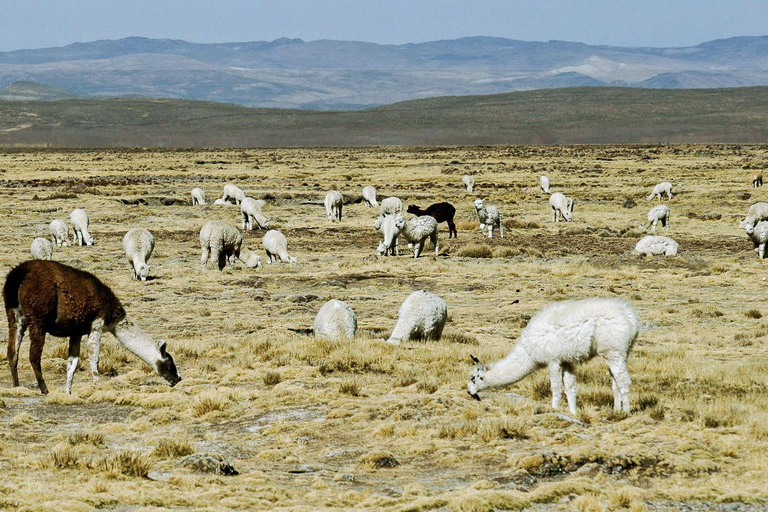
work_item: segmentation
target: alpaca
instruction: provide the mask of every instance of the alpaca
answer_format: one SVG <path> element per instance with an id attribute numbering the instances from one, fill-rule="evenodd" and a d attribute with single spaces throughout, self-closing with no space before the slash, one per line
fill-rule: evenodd
<path id="1" fill-rule="evenodd" d="M 676 241 L 669 237 L 663 236 L 646 235 L 635 245 L 635 252 L 647 255 L 655 255 L 676 256 L 678 251 L 679 245 Z"/>
<path id="2" fill-rule="evenodd" d="M 538 312 L 521 332 L 518 343 L 504 359 L 485 365 L 474 356 L 470 356 L 477 365 L 471 374 L 467 389 L 471 397 L 480 400 L 478 392 L 486 389 L 508 385 L 519 381 L 538 368 L 548 367 L 550 376 L 553 408 L 558 409 L 564 386 L 570 412 L 576 415 L 576 380 L 574 370 L 576 365 L 599 355 L 604 359 L 609 368 L 614 396 L 614 409 L 629 412 L 631 380 L 627 366 L 627 358 L 640 329 L 641 322 L 630 302 L 615 298 L 588 298 L 590 299 L 564 301 L 551 304 Z"/>
<path id="3" fill-rule="evenodd" d="M 222 201 L 227 202 L 231 198 L 235 200 L 235 204 L 239 205 L 246 196 L 244 192 L 238 187 L 232 184 L 226 184 L 223 188 L 223 195 L 221 199 Z"/>
<path id="4" fill-rule="evenodd" d="M 241 202 L 240 206 L 242 217 L 242 229 L 254 230 L 254 224 L 258 227 L 264 229 L 268 229 L 270 224 L 270 219 L 263 216 L 261 208 L 264 202 L 264 201 L 254 199 L 246 196 Z"/>
<path id="5" fill-rule="evenodd" d="M 93 237 L 88 233 L 89 222 L 89 218 L 87 213 L 84 209 L 78 208 L 71 212 L 70 218 L 73 228 L 74 237 L 73 242 L 81 246 L 85 243 L 88 246 L 93 245 L 94 241 Z"/>
<path id="6" fill-rule="evenodd" d="M 245 248 L 241 234 L 235 227 L 223 221 L 208 221 L 201 229 L 199 236 L 201 251 L 201 264 L 204 269 L 209 259 L 218 263 L 218 270 L 222 270 L 227 262 L 233 267 L 236 259 L 240 259 L 248 268 L 261 268 L 261 257 Z"/>
<path id="7" fill-rule="evenodd" d="M 56 219 L 51 222 L 49 226 L 49 230 L 52 236 L 53 242 L 58 246 L 69 246 L 70 244 L 68 240 L 69 229 L 67 225 L 65 220 L 61 219 Z"/>
<path id="8" fill-rule="evenodd" d="M 51 260 L 53 255 L 54 247 L 53 243 L 47 239 L 42 237 L 38 237 L 33 240 L 30 249 L 31 255 L 33 259 L 47 260 Z"/>
<path id="9" fill-rule="evenodd" d="M 758 252 L 759 259 L 765 259 L 765 253 L 766 245 L 768 242 L 768 221 L 760 221 L 755 225 L 753 230 L 748 235 L 753 242 L 755 251 Z"/>
<path id="10" fill-rule="evenodd" d="M 762 186 L 763 179 L 763 175 L 762 171 L 755 171 L 752 176 L 752 184 L 753 188 L 757 188 Z"/>
<path id="11" fill-rule="evenodd" d="M 343 203 L 343 196 L 338 190 L 332 190 L 327 193 L 324 202 L 328 219 L 332 221 L 336 220 L 341 222 Z"/>
<path id="12" fill-rule="evenodd" d="M 154 235 L 145 228 L 132 228 L 124 235 L 123 242 L 123 248 L 132 270 L 132 279 L 146 281 L 149 276 L 150 268 L 147 262 L 154 249 L 155 243 Z"/>
<path id="13" fill-rule="evenodd" d="M 400 307 L 397 323 L 387 343 L 398 344 L 402 341 L 417 340 L 439 340 L 447 319 L 447 306 L 444 300 L 435 294 L 422 290 L 418 290 L 409 295 Z"/>
<path id="14" fill-rule="evenodd" d="M 504 229 L 501 211 L 495 206 L 485 206 L 483 200 L 478 198 L 474 202 L 480 224 L 480 229 L 485 237 L 485 228 L 487 227 L 488 234 L 487 237 L 492 239 L 494 227 L 499 227 L 500 238 L 504 238 Z"/>
<path id="15" fill-rule="evenodd" d="M 364 201 L 368 207 L 377 207 L 380 205 L 377 201 L 377 191 L 375 187 L 371 186 L 367 186 L 362 189 L 362 195 Z"/>
<path id="16" fill-rule="evenodd" d="M 430 239 L 435 249 L 435 256 L 439 256 L 439 250 L 437 222 L 433 217 L 429 216 L 415 217 L 406 222 L 402 215 L 398 214 L 395 217 L 395 223 L 400 232 L 409 242 L 409 248 L 413 243 L 414 258 L 418 258 L 422 252 L 427 238 Z"/>
<path id="17" fill-rule="evenodd" d="M 267 232 L 263 238 L 262 243 L 268 258 L 267 264 L 275 263 L 278 261 L 291 264 L 296 263 L 297 259 L 288 255 L 287 248 L 287 239 L 283 233 L 278 230 L 272 229 Z"/>
<path id="18" fill-rule="evenodd" d="M 428 215 L 433 217 L 438 223 L 447 222 L 449 229 L 449 239 L 452 237 L 457 237 L 456 227 L 454 222 L 454 218 L 456 210 L 454 206 L 447 202 L 439 202 L 431 205 L 424 210 L 422 210 L 416 205 L 409 205 L 407 209 L 407 213 L 411 213 L 417 216 L 421 216 Z"/>
<path id="19" fill-rule="evenodd" d="M 388 215 L 383 217 L 379 217 L 374 223 L 374 227 L 384 235 L 384 239 L 379 245 L 377 249 L 378 254 L 384 256 L 399 254 L 398 245 L 398 238 L 400 233 L 400 229 L 397 224 L 397 216 L 392 215 Z"/>
<path id="20" fill-rule="evenodd" d="M 540 188 L 543 193 L 550 193 L 550 182 L 549 178 L 545 175 L 541 175 L 539 180 Z"/>
<path id="21" fill-rule="evenodd" d="M 750 234 L 753 230 L 757 222 L 764 220 L 768 220 L 768 203 L 764 202 L 758 202 L 753 204 L 749 207 L 747 215 L 744 220 L 740 222 L 739 227 L 745 230 L 747 234 Z"/>
<path id="22" fill-rule="evenodd" d="M 572 197 L 567 197 L 558 191 L 550 196 L 549 201 L 552 210 L 553 218 L 553 222 L 558 222 L 559 218 L 561 218 L 567 222 L 572 220 L 572 216 L 574 201 Z"/>
<path id="23" fill-rule="evenodd" d="M 667 232 L 669 228 L 670 208 L 666 205 L 657 205 L 649 210 L 647 216 L 648 224 L 641 226 L 644 229 L 650 228 L 655 235 L 657 223 L 660 222 Z"/>
<path id="24" fill-rule="evenodd" d="M 647 201 L 649 201 L 656 197 L 661 201 L 662 194 L 667 194 L 667 199 L 671 200 L 672 196 L 672 184 L 668 182 L 662 182 L 655 185 L 650 195 L 647 196 Z"/>
<path id="25" fill-rule="evenodd" d="M 30 346 L 29 357 L 41 394 L 48 394 L 48 389 L 41 372 L 41 360 L 46 334 L 69 337 L 69 344 L 66 383 L 66 393 L 70 394 L 74 375 L 79 360 L 82 335 L 88 335 L 88 349 L 92 378 L 96 381 L 99 376 L 98 368 L 101 336 L 103 331 L 110 332 L 130 351 L 150 366 L 172 386 L 182 380 L 172 356 L 166 351 L 166 341 L 156 341 L 139 327 L 126 313 L 116 295 L 94 275 L 54 261 L 31 260 L 20 264 L 8 273 L 3 290 L 3 295 L 9 327 L 7 354 L 14 388 L 19 386 L 18 371 L 18 355 L 25 331 L 29 328 Z"/>
<path id="26" fill-rule="evenodd" d="M 380 211 L 379 218 L 383 217 L 387 215 L 392 215 L 402 213 L 403 209 L 402 201 L 398 198 L 394 196 L 390 196 L 381 201 L 380 206 Z"/>
<path id="27" fill-rule="evenodd" d="M 346 302 L 335 299 L 331 299 L 324 304 L 317 313 L 314 323 L 314 335 L 316 339 L 334 341 L 354 339 L 357 328 L 357 318 L 355 312 Z"/>
<path id="28" fill-rule="evenodd" d="M 462 179 L 462 182 L 465 188 L 465 189 L 468 193 L 472 193 L 475 184 L 475 180 L 474 176 L 468 175 L 464 175 Z"/>
<path id="29" fill-rule="evenodd" d="M 193 206 L 198 205 L 206 205 L 206 199 L 205 192 L 200 188 L 196 187 L 191 190 L 192 204 Z"/>

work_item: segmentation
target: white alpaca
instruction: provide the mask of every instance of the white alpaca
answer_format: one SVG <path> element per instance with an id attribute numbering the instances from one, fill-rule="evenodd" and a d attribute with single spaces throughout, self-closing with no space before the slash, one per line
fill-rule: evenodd
<path id="1" fill-rule="evenodd" d="M 200 188 L 195 187 L 191 191 L 192 205 L 206 205 L 206 199 L 205 192 Z"/>
<path id="2" fill-rule="evenodd" d="M 543 193 L 550 193 L 550 182 L 549 178 L 545 175 L 541 175 L 539 180 L 540 188 Z"/>
<path id="3" fill-rule="evenodd" d="M 51 260 L 52 258 L 54 247 L 50 240 L 40 237 L 36 237 L 33 241 L 30 248 L 31 255 L 33 259 L 47 260 Z"/>
<path id="4" fill-rule="evenodd" d="M 392 215 L 404 212 L 403 211 L 403 205 L 401 200 L 394 196 L 390 196 L 381 201 L 380 206 L 380 212 L 379 216 L 383 217 L 387 215 Z"/>
<path id="5" fill-rule="evenodd" d="M 400 308 L 397 322 L 390 337 L 387 342 L 391 344 L 398 344 L 402 341 L 415 340 L 439 340 L 447 319 L 447 306 L 444 300 L 436 295 L 422 290 L 418 290 L 409 295 Z"/>
<path id="6" fill-rule="evenodd" d="M 132 270 L 132 279 L 146 281 L 149 275 L 150 267 L 147 263 L 154 249 L 155 243 L 155 239 L 151 232 L 144 228 L 132 228 L 124 235 L 123 242 L 124 250 Z"/>
<path id="7" fill-rule="evenodd" d="M 764 220 L 768 220 L 768 203 L 764 202 L 758 202 L 753 204 L 749 207 L 747 215 L 744 220 L 740 222 L 739 227 L 745 230 L 748 234 L 750 234 L 758 222 Z"/>
<path id="8" fill-rule="evenodd" d="M 500 210 L 496 206 L 490 205 L 486 207 L 484 204 L 483 200 L 478 198 L 474 202 L 480 224 L 480 229 L 485 237 L 485 229 L 487 226 L 487 237 L 492 239 L 494 227 L 498 227 L 500 237 L 504 239 L 504 227 L 502 221 L 502 215 Z"/>
<path id="9" fill-rule="evenodd" d="M 614 409 L 629 412 L 631 380 L 627 366 L 627 358 L 640 329 L 641 321 L 631 304 L 621 299 L 613 298 L 592 298 L 580 300 L 565 301 L 552 304 L 539 311 L 521 332 L 518 343 L 505 358 L 486 366 L 472 355 L 477 367 L 471 373 L 468 389 L 469 395 L 479 400 L 478 392 L 486 389 L 508 385 L 519 381 L 538 368 L 548 367 L 550 376 L 553 408 L 558 408 L 564 386 L 570 413 L 576 414 L 576 391 L 575 365 L 600 355 L 609 367 L 614 397 Z"/>
<path id="10" fill-rule="evenodd" d="M 240 259 L 248 268 L 261 268 L 261 257 L 249 251 L 244 247 L 242 235 L 235 227 L 223 221 L 208 221 L 201 229 L 199 238 L 201 247 L 201 263 L 204 269 L 209 260 L 217 262 L 218 269 L 222 270 L 227 262 L 233 267 L 236 259 Z"/>
<path id="11" fill-rule="evenodd" d="M 355 312 L 346 302 L 334 299 L 331 299 L 324 304 L 317 313 L 314 323 L 314 335 L 316 339 L 334 341 L 354 339 L 357 328 L 357 318 Z"/>
<path id="12" fill-rule="evenodd" d="M 284 263 L 294 263 L 298 260 L 294 257 L 289 256 L 287 249 L 287 238 L 279 231 L 274 229 L 269 231 L 264 235 L 262 243 L 268 258 L 268 265 L 277 262 L 278 260 Z"/>
<path id="13" fill-rule="evenodd" d="M 235 200 L 235 204 L 239 205 L 246 196 L 244 192 L 238 187 L 232 184 L 226 184 L 223 188 L 223 195 L 221 199 L 228 202 L 229 199 L 231 198 Z"/>
<path id="14" fill-rule="evenodd" d="M 400 234 L 404 236 L 409 242 L 409 249 L 412 245 L 414 252 L 414 258 L 418 258 L 424 248 L 427 239 L 429 238 L 433 245 L 435 250 L 435 256 L 439 256 L 438 227 L 438 222 L 432 217 L 427 215 L 419 217 L 412 217 L 407 223 L 401 214 L 395 215 L 395 224 Z"/>
<path id="15" fill-rule="evenodd" d="M 365 202 L 368 207 L 377 207 L 380 205 L 377 201 L 377 191 L 375 187 L 371 186 L 367 186 L 362 189 L 362 195 Z"/>
<path id="16" fill-rule="evenodd" d="M 753 242 L 755 251 L 758 252 L 759 259 L 765 259 L 765 254 L 766 244 L 768 241 L 768 221 L 759 221 L 754 227 L 752 231 L 747 234 Z"/>
<path id="17" fill-rule="evenodd" d="M 328 219 L 332 221 L 334 220 L 341 221 L 343 204 L 343 196 L 338 190 L 332 190 L 327 193 L 324 202 Z"/>
<path id="18" fill-rule="evenodd" d="M 550 195 L 549 202 L 552 210 L 553 222 L 558 222 L 560 217 L 565 221 L 571 221 L 574 203 L 573 197 L 566 197 L 563 193 L 557 192 Z"/>
<path id="19" fill-rule="evenodd" d="M 70 219 L 73 227 L 74 237 L 73 241 L 81 247 L 84 243 L 89 246 L 93 245 L 94 241 L 93 237 L 88 233 L 89 221 L 87 212 L 84 209 L 78 208 L 71 212 Z"/>
<path id="20" fill-rule="evenodd" d="M 668 182 L 661 182 L 654 186 L 652 193 L 646 198 L 648 202 L 649 201 L 656 197 L 661 201 L 662 194 L 666 194 L 668 199 L 672 199 L 672 184 Z"/>
<path id="21" fill-rule="evenodd" d="M 666 205 L 657 205 L 649 210 L 647 217 L 648 223 L 641 227 L 645 228 L 650 227 L 653 233 L 656 233 L 656 227 L 659 220 L 667 232 L 669 228 L 670 208 Z"/>
<path id="22" fill-rule="evenodd" d="M 679 244 L 671 238 L 664 236 L 647 235 L 638 242 L 635 247 L 635 251 L 641 254 L 650 255 L 658 255 L 673 256 L 677 255 Z"/>
<path id="23" fill-rule="evenodd" d="M 462 179 L 462 182 L 465 188 L 465 189 L 468 193 L 472 193 L 475 183 L 475 179 L 473 176 L 469 175 L 464 175 Z"/>
<path id="24" fill-rule="evenodd" d="M 214 205 L 230 205 L 231 203 L 225 199 L 219 198 L 214 201 Z"/>
<path id="25" fill-rule="evenodd" d="M 374 227 L 383 234 L 384 238 L 377 248 L 378 254 L 383 256 L 392 255 L 398 255 L 398 238 L 401 230 L 398 226 L 397 217 L 403 218 L 399 215 L 387 215 L 377 219 L 374 224 Z"/>
<path id="26" fill-rule="evenodd" d="M 65 220 L 61 219 L 56 219 L 51 222 L 49 226 L 49 230 L 52 236 L 54 243 L 58 246 L 69 246 L 70 244 L 68 240 L 69 228 Z"/>
<path id="27" fill-rule="evenodd" d="M 752 176 L 752 184 L 753 188 L 757 188 L 762 186 L 763 179 L 763 175 L 762 171 L 755 171 Z"/>
<path id="28" fill-rule="evenodd" d="M 265 201 L 254 199 L 246 196 L 241 202 L 240 206 L 242 217 L 242 229 L 254 230 L 254 225 L 265 230 L 269 228 L 270 220 L 262 214 L 261 208 Z"/>

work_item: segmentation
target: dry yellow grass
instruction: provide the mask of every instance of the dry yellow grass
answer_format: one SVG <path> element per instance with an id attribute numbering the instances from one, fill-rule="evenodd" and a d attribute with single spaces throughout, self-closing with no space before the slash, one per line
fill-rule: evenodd
<path id="1" fill-rule="evenodd" d="M 768 497 L 768 418 L 768 324 L 761 299 L 768 290 L 766 262 L 759 261 L 737 223 L 752 202 L 768 198 L 768 189 L 748 188 L 749 170 L 765 167 L 768 150 L 761 146 L 393 148 L 389 149 L 5 152 L 0 155 L 0 274 L 27 258 L 33 237 L 48 235 L 48 223 L 81 205 L 89 210 L 96 246 L 59 248 L 53 258 L 95 273 L 113 288 L 131 314 L 155 337 L 166 339 L 185 380 L 172 389 L 108 335 L 103 339 L 101 382 L 91 383 L 85 359 L 76 375 L 73 397 L 63 396 L 67 341 L 48 336 L 42 365 L 52 392 L 48 399 L 39 396 L 23 345 L 20 366 L 21 388 L 10 388 L 10 375 L 0 373 L 0 507 L 27 510 L 165 507 L 173 509 L 304 510 L 480 510 L 560 507 L 564 497 L 572 510 L 645 510 L 668 500 L 765 502 Z M 529 318 L 552 300 L 615 295 L 634 302 L 645 324 L 629 362 L 633 383 L 633 413 L 615 414 L 606 366 L 598 360 L 578 368 L 579 422 L 551 411 L 547 372 L 543 370 L 508 388 L 484 393 L 483 402 L 472 401 L 465 392 L 471 352 L 488 361 L 504 356 Z M 240 185 L 250 196 L 271 198 L 263 211 L 285 233 L 298 264 L 203 271 L 199 264 L 198 230 L 206 220 L 223 219 L 240 226 L 235 206 L 185 206 L 191 187 L 204 187 L 212 203 L 226 181 Z M 330 187 L 354 197 L 367 183 L 408 203 L 452 202 L 457 208 L 458 238 L 449 240 L 441 224 L 441 256 L 373 258 L 380 236 L 371 228 L 376 212 L 360 204 L 346 205 L 341 223 L 329 223 L 320 202 Z M 390 346 L 382 342 L 392 330 L 400 303 L 415 289 L 427 289 L 446 299 L 450 316 L 443 341 Z M 644 197 L 662 179 L 675 184 L 670 234 L 681 244 L 679 257 L 645 259 L 630 254 L 649 206 Z M 307 332 L 320 305 L 329 298 L 345 299 L 357 312 L 361 331 L 352 343 L 316 342 Z M 157 240 L 149 282 L 133 282 L 120 244 L 124 232 L 135 225 L 151 229 Z M 506 239 L 482 239 L 471 202 L 478 196 L 502 207 L 507 226 Z M 574 222 L 553 224 L 546 197 L 538 190 L 538 175 L 549 174 L 553 189 L 575 197 Z M 201 473 L 187 458 L 227 459 L 240 475 Z M 460 182 L 464 173 L 476 175 L 476 195 L 466 195 Z M 247 246 L 260 252 L 261 232 L 244 233 Z M 638 206 L 622 207 L 630 197 Z"/>

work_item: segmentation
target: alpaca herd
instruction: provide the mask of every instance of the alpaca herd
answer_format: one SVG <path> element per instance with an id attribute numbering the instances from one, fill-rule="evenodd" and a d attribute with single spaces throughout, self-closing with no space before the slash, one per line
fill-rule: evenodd
<path id="1" fill-rule="evenodd" d="M 25 333 L 29 331 L 31 364 L 41 392 L 48 393 L 41 369 L 41 356 L 46 334 L 70 337 L 65 390 L 70 394 L 83 334 L 88 336 L 88 351 L 92 377 L 97 380 L 100 338 L 103 331 L 110 332 L 127 348 L 173 386 L 182 379 L 164 341 L 156 341 L 128 317 L 113 291 L 92 274 L 51 260 L 54 247 L 69 246 L 69 227 L 64 219 L 54 219 L 49 226 L 52 242 L 42 237 L 35 238 L 30 248 L 33 259 L 16 266 L 7 276 L 3 291 L 9 328 L 8 355 L 13 385 L 18 386 L 18 355 Z M 575 366 L 600 354 L 609 368 L 616 410 L 630 411 L 630 378 L 626 360 L 640 329 L 640 320 L 632 305 L 622 299 L 594 298 L 553 303 L 539 311 L 521 332 L 518 342 L 506 358 L 486 365 L 473 355 L 475 366 L 466 389 L 473 398 L 480 400 L 480 391 L 517 382 L 538 368 L 549 368 L 553 407 L 557 409 L 564 389 L 571 414 L 576 412 Z M 403 236 L 416 259 L 430 240 L 436 257 L 439 253 L 438 223 L 447 223 L 450 238 L 458 237 L 455 222 L 456 208 L 448 202 L 435 203 L 424 209 L 411 203 L 405 212 L 415 216 L 405 219 L 402 200 L 393 196 L 377 201 L 377 189 L 366 185 L 361 193 L 365 206 L 380 209 L 373 226 L 384 236 L 376 251 L 382 256 L 398 256 L 398 239 Z M 395 326 L 386 342 L 395 346 L 405 341 L 440 340 L 448 315 L 446 301 L 434 294 L 420 289 L 407 297 L 401 306 Z M 240 230 L 224 220 L 207 221 L 199 231 L 202 268 L 213 262 L 219 270 L 240 260 L 247 268 L 261 268 L 261 257 L 247 248 Z M 265 229 L 262 244 L 269 263 L 296 263 L 297 259 L 288 253 L 288 239 L 280 230 L 270 229 L 270 219 L 263 215 L 264 200 L 250 198 L 238 186 L 225 184 L 222 197 L 214 204 L 239 204 L 243 230 Z M 319 309 L 314 322 L 314 336 L 319 340 L 343 341 L 355 339 L 358 325 L 357 315 L 349 304 L 332 298 Z M 134 227 L 123 236 L 123 248 L 134 280 L 147 281 L 150 276 L 149 260 L 155 247 L 155 236 L 146 228 Z M 652 207 L 642 228 L 654 232 L 638 241 L 634 251 L 642 254 L 676 256 L 679 244 L 669 237 L 655 235 L 658 222 L 669 232 L 670 207 L 664 204 Z M 760 258 L 764 258 L 768 235 L 768 203 L 753 203 L 740 226 L 749 235 Z M 500 208 L 477 197 L 473 203 L 483 237 L 492 238 L 494 229 L 504 239 L 504 225 Z M 539 177 L 540 192 L 548 194 L 554 222 L 572 221 L 574 200 L 561 192 L 552 192 L 549 176 Z M 94 245 L 87 212 L 79 207 L 70 213 L 74 245 Z M 331 190 L 323 199 L 328 220 L 341 223 L 344 197 L 339 190 Z M 672 184 L 665 182 L 657 184 L 646 200 L 672 198 Z M 207 206 L 205 192 L 200 188 L 191 189 L 191 205 Z M 468 194 L 474 190 L 475 177 L 467 175 L 461 181 Z M 752 182 L 762 184 L 762 175 L 755 174 Z"/>

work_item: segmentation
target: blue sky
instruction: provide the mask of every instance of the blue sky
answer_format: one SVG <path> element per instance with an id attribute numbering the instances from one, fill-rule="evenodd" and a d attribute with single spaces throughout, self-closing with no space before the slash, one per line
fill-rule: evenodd
<path id="1" fill-rule="evenodd" d="M 233 42 L 295 37 L 306 40 L 327 39 L 350 40 L 395 44 L 482 35 L 528 40 L 556 39 L 597 44 L 629 46 L 689 46 L 709 40 L 734 36 L 768 34 L 768 0 L 445 0 L 283 0 L 277 1 L 255 0 L 0 0 L 0 51 L 63 45 L 100 39 L 116 39 L 129 36 L 182 39 L 195 42 Z"/>

